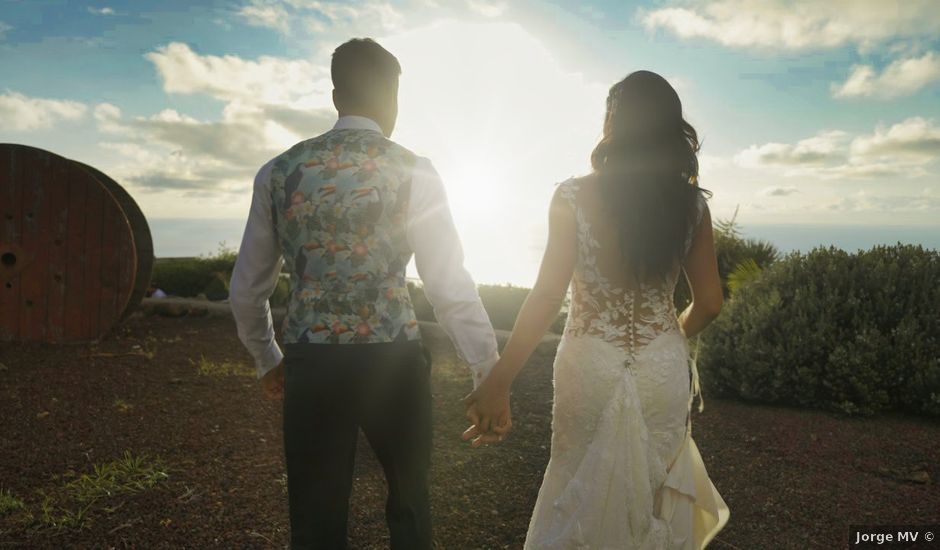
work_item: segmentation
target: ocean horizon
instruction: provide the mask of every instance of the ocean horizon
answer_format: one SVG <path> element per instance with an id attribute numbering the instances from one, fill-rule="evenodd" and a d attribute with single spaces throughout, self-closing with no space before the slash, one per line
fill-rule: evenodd
<path id="1" fill-rule="evenodd" d="M 851 252 L 866 250 L 878 245 L 912 244 L 931 249 L 940 249 L 940 226 L 832 224 L 742 224 L 737 227 L 743 237 L 760 239 L 772 243 L 784 254 L 795 251 L 806 252 L 816 247 L 833 246 Z M 238 249 L 245 226 L 245 219 L 155 218 L 148 220 L 153 238 L 156 258 L 212 255 L 222 247 Z M 534 238 L 521 248 L 527 252 L 513 257 L 513 262 L 509 264 L 494 258 L 487 243 L 469 237 L 464 239 L 465 264 L 478 283 L 530 286 L 534 283 L 545 242 Z M 413 264 L 409 268 L 409 276 L 417 276 Z"/>

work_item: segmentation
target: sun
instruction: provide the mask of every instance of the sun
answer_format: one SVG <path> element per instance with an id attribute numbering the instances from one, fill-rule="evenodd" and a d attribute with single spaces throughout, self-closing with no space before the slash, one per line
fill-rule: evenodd
<path id="1" fill-rule="evenodd" d="M 463 241 L 468 268 L 480 281 L 504 281 L 510 263 L 527 263 L 525 274 L 509 274 L 509 280 L 534 278 L 540 253 L 528 244 L 544 240 L 545 223 L 548 205 L 555 183 L 587 170 L 589 154 L 599 135 L 607 86 L 584 81 L 583 75 L 561 68 L 549 49 L 521 25 L 504 22 L 477 23 L 444 19 L 431 25 L 379 40 L 399 58 L 403 68 L 399 93 L 399 118 L 393 139 L 432 161 L 443 180 L 457 227 Z M 519 258 L 521 248 L 526 255 L 535 253 L 535 262 L 508 262 L 510 258 Z"/>

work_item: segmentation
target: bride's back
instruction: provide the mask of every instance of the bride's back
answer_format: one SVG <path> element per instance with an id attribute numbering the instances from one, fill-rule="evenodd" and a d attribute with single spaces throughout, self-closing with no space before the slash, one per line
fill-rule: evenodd
<path id="1" fill-rule="evenodd" d="M 632 357 L 659 335 L 679 330 L 673 298 L 681 267 L 681 258 L 678 258 L 671 270 L 664 275 L 646 280 L 637 280 L 632 274 L 632 266 L 623 259 L 617 220 L 613 219 L 610 208 L 605 208 L 604 197 L 599 191 L 596 174 L 579 178 L 572 178 L 560 184 L 559 192 L 574 211 L 577 224 L 577 259 L 571 283 L 571 305 L 565 330 L 566 334 L 595 336 L 619 347 Z M 694 232 L 707 206 L 699 194 L 695 222 L 688 233 L 683 250 L 687 252 Z"/>

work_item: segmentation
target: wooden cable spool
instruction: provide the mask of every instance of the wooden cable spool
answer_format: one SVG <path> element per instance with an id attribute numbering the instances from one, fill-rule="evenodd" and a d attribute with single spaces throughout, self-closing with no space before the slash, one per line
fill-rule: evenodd
<path id="1" fill-rule="evenodd" d="M 115 182 L 98 171 L 45 150 L 17 144 L 0 144 L 0 306 L 0 341 L 30 341 L 55 342 L 95 340 L 104 336 L 138 304 L 149 282 L 153 256 L 152 243 L 146 221 L 133 199 Z"/>

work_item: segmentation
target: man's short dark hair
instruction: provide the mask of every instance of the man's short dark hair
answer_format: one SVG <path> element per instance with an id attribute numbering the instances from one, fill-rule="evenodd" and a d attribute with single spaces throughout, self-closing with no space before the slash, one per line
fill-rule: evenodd
<path id="1" fill-rule="evenodd" d="M 331 76 L 334 88 L 345 96 L 353 98 L 364 98 L 377 88 L 384 88 L 401 74 L 401 67 L 396 57 L 370 38 L 354 38 L 340 45 L 332 54 L 331 69 Z"/>

